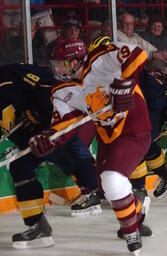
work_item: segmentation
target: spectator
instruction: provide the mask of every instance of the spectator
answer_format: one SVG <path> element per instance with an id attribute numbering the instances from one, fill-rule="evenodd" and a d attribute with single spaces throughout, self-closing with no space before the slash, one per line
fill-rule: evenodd
<path id="1" fill-rule="evenodd" d="M 80 21 L 79 21 L 75 19 L 70 18 L 64 22 L 64 26 L 60 37 L 57 39 L 53 41 L 47 46 L 48 57 L 50 60 L 51 53 L 53 48 L 57 47 L 57 46 L 62 40 L 69 39 L 77 39 L 81 37 L 80 35 L 81 33 L 81 25 Z"/>
<path id="2" fill-rule="evenodd" d="M 132 14 L 128 13 L 125 13 L 121 15 L 118 20 L 119 24 L 118 37 L 118 41 L 120 41 L 131 44 L 135 44 L 137 45 L 146 51 L 149 57 L 149 60 L 156 59 L 163 61 L 165 63 L 167 63 L 167 52 L 165 51 L 158 51 L 158 49 L 150 43 L 149 42 L 145 40 L 136 33 L 134 33 L 134 17 Z"/>
<path id="3" fill-rule="evenodd" d="M 55 27 L 54 26 L 52 15 L 52 11 L 51 8 L 43 10 L 38 9 L 41 11 L 35 14 L 36 15 L 31 16 L 31 19 L 38 24 L 39 27 L 47 26 L 51 27 Z M 41 30 L 40 33 L 43 37 L 45 45 L 46 46 L 51 42 L 57 38 L 57 31 L 53 28 L 54 29 L 45 30 Z"/>
<path id="4" fill-rule="evenodd" d="M 24 45 L 24 39 L 22 26 L 20 26 L 20 28 L 19 32 L 16 36 L 12 36 L 9 40 L 8 63 L 23 63 L 25 62 Z M 33 58 L 34 64 L 39 65 L 46 65 L 48 64 L 46 52 L 46 48 L 45 48 L 43 43 L 43 39 L 41 36 L 39 31 L 37 31 L 37 25 L 36 23 L 32 21 L 31 24 L 32 42 Z"/>
<path id="5" fill-rule="evenodd" d="M 165 31 L 165 22 L 164 18 L 160 16 L 156 16 L 155 18 L 151 19 L 149 24 L 148 29 L 141 33 L 140 32 L 141 37 L 149 42 L 156 47 L 159 51 L 163 51 L 166 52 L 167 50 L 167 34 Z M 152 60 L 149 62 L 148 69 L 151 70 L 157 69 L 157 68 L 166 73 L 166 67 L 167 65 L 161 60 Z"/>
<path id="6" fill-rule="evenodd" d="M 7 5 L 11 5 L 15 6 L 18 5 L 18 8 L 10 9 L 11 8 L 7 9 L 4 9 L 3 11 L 4 23 L 5 27 L 12 26 L 18 26 L 20 24 L 21 20 L 21 0 L 4 0 L 3 3 L 3 4 Z M 19 6 L 20 4 L 20 8 Z"/>
<path id="7" fill-rule="evenodd" d="M 104 20 L 102 23 L 101 29 L 101 33 L 99 33 L 103 36 L 107 35 L 108 37 L 110 34 L 110 29 L 111 31 L 110 26 L 112 26 L 112 23 L 111 25 L 110 20 L 106 19 L 108 20 Z"/>
<path id="8" fill-rule="evenodd" d="M 165 31 L 165 19 L 164 21 L 163 17 L 154 17 L 150 22 L 148 29 L 141 33 L 140 34 L 142 37 L 143 38 L 149 42 L 153 45 L 159 50 L 167 50 L 167 33 Z"/>
<path id="9" fill-rule="evenodd" d="M 79 38 L 81 30 L 81 23 L 77 20 L 71 18 L 71 19 L 66 20 L 64 23 L 64 28 L 62 34 L 63 38 L 72 39 L 74 39 Z"/>
<path id="10" fill-rule="evenodd" d="M 95 40 L 97 38 L 103 36 L 108 36 L 113 37 L 109 34 L 113 31 L 110 32 L 110 20 L 108 19 L 106 20 L 105 20 L 102 22 L 101 29 L 99 33 L 99 34 L 92 36 L 91 41 L 91 42 Z M 112 27 L 112 24 L 111 25 Z"/>
<path id="11" fill-rule="evenodd" d="M 150 19 L 148 15 L 146 13 L 142 13 L 139 20 L 139 28 L 137 30 L 138 33 L 141 33 L 145 31 L 148 27 L 149 23 L 149 19 Z"/>

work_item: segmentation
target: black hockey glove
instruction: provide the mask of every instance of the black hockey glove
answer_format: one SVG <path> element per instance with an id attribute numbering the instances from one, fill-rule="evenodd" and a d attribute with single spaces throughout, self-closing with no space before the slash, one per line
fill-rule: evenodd
<path id="1" fill-rule="evenodd" d="M 34 130 L 38 129 L 40 130 L 49 129 L 51 121 L 52 113 L 52 109 L 47 109 L 41 112 L 37 108 L 32 105 L 29 108 L 23 112 L 23 127 L 28 130 L 29 130 L 30 134 L 32 134 Z"/>
<path id="2" fill-rule="evenodd" d="M 110 86 L 110 93 L 112 105 L 115 112 L 122 112 L 128 110 L 134 106 L 134 100 L 133 95 L 132 93 L 136 83 L 135 82 L 133 79 L 124 80 L 114 79 L 113 83 Z"/>
<path id="3" fill-rule="evenodd" d="M 36 133 L 37 133 L 36 131 L 40 125 L 41 120 L 40 116 L 33 106 L 30 108 L 22 113 L 21 115 L 17 117 L 17 120 L 18 124 L 21 124 L 15 131 L 8 135 L 8 139 L 10 140 L 21 149 L 24 149 L 27 145 L 28 147 L 28 142 L 31 136 L 32 136 Z M 17 123 L 16 126 L 17 128 Z"/>
<path id="4" fill-rule="evenodd" d="M 33 128 L 34 130 L 34 127 L 38 126 L 42 121 L 42 119 L 41 114 L 37 111 L 39 110 L 35 109 L 32 105 L 31 107 L 23 112 L 23 124 L 24 128 L 32 130 Z"/>
<path id="5" fill-rule="evenodd" d="M 14 143 L 21 149 L 23 149 L 28 146 L 28 142 L 31 137 L 45 129 L 48 129 L 50 126 L 52 112 L 49 110 L 48 112 L 46 111 L 41 114 L 41 113 L 32 106 L 31 106 L 28 110 L 24 111 L 21 116 L 17 118 L 19 124 L 20 122 L 21 124 L 21 126 L 12 133 L 8 138 L 10 140 Z"/>

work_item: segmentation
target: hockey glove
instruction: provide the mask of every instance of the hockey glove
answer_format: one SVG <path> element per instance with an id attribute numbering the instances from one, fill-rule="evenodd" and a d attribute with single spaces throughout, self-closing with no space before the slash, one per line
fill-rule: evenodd
<path id="1" fill-rule="evenodd" d="M 133 79 L 124 80 L 114 79 L 113 83 L 110 86 L 110 93 L 112 105 L 115 112 L 122 112 L 128 110 L 134 106 L 134 99 L 132 93 L 136 83 L 135 82 Z"/>
<path id="2" fill-rule="evenodd" d="M 31 138 L 30 138 L 29 142 L 29 146 L 30 146 L 33 153 L 35 155 L 38 157 L 43 157 L 55 151 L 58 145 L 58 140 L 51 141 L 50 138 L 50 136 L 55 132 L 52 130 L 47 130 L 49 131 L 45 131 L 40 134 L 36 135 Z"/>
<path id="3" fill-rule="evenodd" d="M 23 123 L 25 129 L 29 129 L 31 131 L 37 126 L 41 123 L 41 117 L 37 109 L 35 109 L 32 105 L 31 107 L 23 112 L 23 116 L 24 120 L 23 121 L 24 125 Z"/>
<path id="4" fill-rule="evenodd" d="M 27 147 L 29 139 L 35 134 L 39 133 L 41 128 L 41 130 L 45 128 L 41 127 L 41 123 L 40 117 L 38 113 L 34 108 L 30 108 L 22 113 L 21 115 L 17 117 L 18 124 L 21 124 L 15 131 L 8 135 L 8 139 L 10 140 L 17 145 L 20 149 L 25 149 L 23 148 Z"/>

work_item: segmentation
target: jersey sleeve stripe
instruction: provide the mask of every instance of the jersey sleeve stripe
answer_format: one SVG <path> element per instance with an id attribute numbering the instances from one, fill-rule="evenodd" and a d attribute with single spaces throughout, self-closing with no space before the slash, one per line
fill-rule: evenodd
<path id="1" fill-rule="evenodd" d="M 103 45 L 94 49 L 90 54 L 88 60 L 85 65 L 84 70 L 82 74 L 82 81 L 83 81 L 85 76 L 90 72 L 92 64 L 98 57 L 111 51 L 114 51 L 118 49 L 114 44 L 111 44 L 107 45 Z"/>
<path id="2" fill-rule="evenodd" d="M 67 120 L 65 121 L 52 126 L 53 129 L 57 131 L 63 130 L 64 129 L 70 125 L 79 121 L 83 118 L 83 115 L 80 115 L 80 116 L 72 118 L 73 119 Z"/>
<path id="3" fill-rule="evenodd" d="M 130 77 L 137 71 L 144 66 L 147 60 L 147 55 L 145 51 L 143 51 L 138 54 L 138 55 L 136 54 L 135 58 L 130 57 L 127 62 L 123 65 L 122 70 L 122 77 L 124 78 L 128 78 Z"/>
<path id="4" fill-rule="evenodd" d="M 70 82 L 62 83 L 59 85 L 57 85 L 53 87 L 52 92 L 53 93 L 58 90 L 61 89 L 68 87 L 70 87 L 79 86 L 80 84 L 76 82 L 72 82 L 74 81 Z"/>

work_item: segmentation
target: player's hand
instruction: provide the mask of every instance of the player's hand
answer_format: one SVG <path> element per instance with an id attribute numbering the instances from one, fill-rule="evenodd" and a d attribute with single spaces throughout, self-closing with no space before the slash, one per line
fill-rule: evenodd
<path id="1" fill-rule="evenodd" d="M 50 136 L 53 134 L 52 130 L 50 130 L 45 132 L 44 132 L 38 135 L 36 135 L 30 138 L 29 142 L 29 146 L 30 146 L 33 153 L 35 155 L 38 157 L 43 157 L 55 151 L 58 145 L 58 141 L 55 140 L 53 141 L 50 140 Z"/>
<path id="2" fill-rule="evenodd" d="M 112 105 L 115 112 L 122 112 L 128 110 L 134 106 L 134 98 L 132 93 L 136 83 L 135 82 L 133 79 L 129 79 L 125 80 L 114 79 L 113 83 L 110 86 L 110 93 Z"/>
<path id="3" fill-rule="evenodd" d="M 41 117 L 38 111 L 32 106 L 30 107 L 28 108 L 30 109 L 26 109 L 23 113 L 24 122 L 24 126 L 25 128 L 33 126 L 33 127 L 39 125 L 41 122 Z"/>

